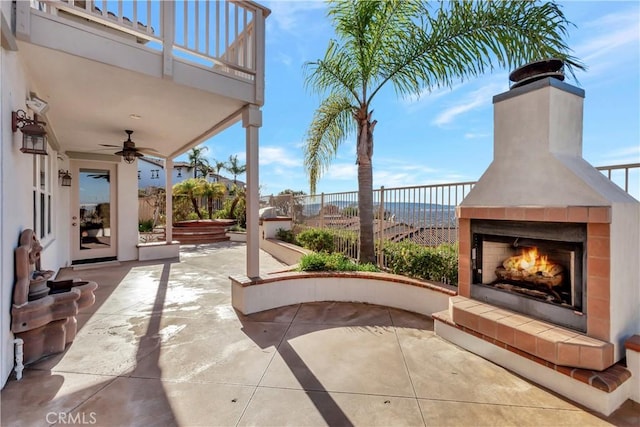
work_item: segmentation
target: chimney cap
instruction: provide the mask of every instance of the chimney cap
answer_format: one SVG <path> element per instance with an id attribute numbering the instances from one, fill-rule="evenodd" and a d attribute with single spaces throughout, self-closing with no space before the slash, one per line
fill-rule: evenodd
<path id="1" fill-rule="evenodd" d="M 551 77 L 563 81 L 564 79 L 564 63 L 562 59 L 556 58 L 550 58 L 542 60 L 534 61 L 524 65 L 511 72 L 509 76 L 509 80 L 514 82 L 510 88 L 513 89 L 547 77 Z"/>

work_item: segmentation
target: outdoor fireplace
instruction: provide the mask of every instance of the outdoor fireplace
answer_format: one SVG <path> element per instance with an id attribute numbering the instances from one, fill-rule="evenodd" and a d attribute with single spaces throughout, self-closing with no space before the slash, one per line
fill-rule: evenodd
<path id="1" fill-rule="evenodd" d="M 457 208 L 459 247 L 459 269 L 458 294 L 462 299 L 452 309 L 453 323 L 558 365 L 604 369 L 624 357 L 624 340 L 638 331 L 640 319 L 638 312 L 640 270 L 636 262 L 629 259 L 640 250 L 640 203 L 608 179 L 582 157 L 582 143 L 584 90 L 561 81 L 560 62 L 553 60 L 523 67 L 530 73 L 528 80 L 494 97 L 494 142 L 492 163 Z M 499 320 L 507 312 L 515 313 L 515 319 Z M 538 65 L 542 66 L 540 75 L 535 75 Z M 549 78 L 548 67 L 555 69 Z M 473 307 L 475 300 L 482 306 Z"/>
<path id="2" fill-rule="evenodd" d="M 586 333 L 586 296 L 584 292 L 586 229 L 585 224 L 566 224 L 546 222 L 516 221 L 472 220 L 471 225 L 472 241 L 471 252 L 472 276 L 471 297 L 489 303 Z"/>
<path id="3" fill-rule="evenodd" d="M 493 97 L 494 113 L 493 161 L 456 210 L 458 222 L 458 295 L 450 298 L 448 309 L 434 314 L 436 334 L 460 346 L 602 413 L 609 414 L 628 397 L 627 380 L 631 374 L 619 363 L 625 356 L 625 342 L 640 330 L 640 267 L 636 259 L 640 249 L 640 203 L 582 158 L 582 139 L 584 90 L 561 82 L 561 61 L 549 60 L 527 65 L 511 74 L 525 78 L 507 91 Z"/>

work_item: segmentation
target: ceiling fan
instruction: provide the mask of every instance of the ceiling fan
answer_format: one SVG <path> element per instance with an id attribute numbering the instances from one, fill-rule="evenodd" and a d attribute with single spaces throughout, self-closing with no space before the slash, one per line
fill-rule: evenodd
<path id="1" fill-rule="evenodd" d="M 153 148 L 143 147 L 136 147 L 134 141 L 131 140 L 131 136 L 134 130 L 125 130 L 128 136 L 127 140 L 123 141 L 122 150 L 118 151 L 113 154 L 117 155 L 122 156 L 126 163 L 132 163 L 137 158 L 145 156 L 142 153 L 153 155 L 160 155 L 160 153 Z M 100 144 L 101 146 L 108 147 L 119 147 L 118 145 L 106 144 Z"/>

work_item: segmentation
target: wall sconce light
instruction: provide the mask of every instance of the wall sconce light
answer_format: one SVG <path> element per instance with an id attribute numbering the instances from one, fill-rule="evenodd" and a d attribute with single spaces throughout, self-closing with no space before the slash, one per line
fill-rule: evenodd
<path id="1" fill-rule="evenodd" d="M 178 171 L 177 176 L 178 178 L 182 177 L 182 167 L 178 167 L 177 169 Z"/>
<path id="2" fill-rule="evenodd" d="M 151 179 L 159 179 L 159 169 L 154 169 L 156 170 L 151 170 Z"/>
<path id="3" fill-rule="evenodd" d="M 139 169 L 137 173 L 138 180 L 142 179 L 141 178 L 141 172 Z"/>
<path id="4" fill-rule="evenodd" d="M 69 172 L 63 170 L 59 170 L 59 179 L 61 179 L 61 185 L 65 187 L 70 187 L 72 178 Z"/>
<path id="5" fill-rule="evenodd" d="M 47 155 L 46 146 L 46 131 L 43 126 L 47 124 L 37 120 L 37 116 L 33 119 L 29 118 L 24 110 L 18 110 L 12 113 L 12 131 L 15 133 L 19 128 L 23 135 L 23 142 L 20 151 L 24 153 Z"/>

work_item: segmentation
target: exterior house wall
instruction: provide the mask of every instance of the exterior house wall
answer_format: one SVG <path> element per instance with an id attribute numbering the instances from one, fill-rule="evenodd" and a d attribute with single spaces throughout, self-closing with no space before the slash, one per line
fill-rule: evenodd
<path id="1" fill-rule="evenodd" d="M 117 256 L 119 261 L 134 260 L 138 258 L 138 252 L 137 248 L 138 240 L 138 203 L 132 201 L 137 201 L 137 186 L 131 185 L 137 181 L 137 169 L 135 164 L 128 164 L 124 162 L 120 162 L 117 166 L 117 222 L 118 226 L 117 231 Z"/>
<path id="2" fill-rule="evenodd" d="M 165 188 L 166 180 L 163 161 L 158 162 L 142 158 L 138 160 L 138 169 L 139 175 L 138 186 L 141 190 L 150 187 L 156 187 Z M 174 185 L 185 180 L 193 177 L 193 169 L 187 166 L 182 165 L 179 163 L 174 165 L 172 173 L 172 185 Z M 208 177 L 210 181 L 212 180 Z"/>
<path id="3" fill-rule="evenodd" d="M 0 152 L 0 242 L 1 248 L 0 271 L 0 293 L 3 303 L 0 308 L 0 385 L 4 385 L 11 373 L 14 361 L 13 335 L 11 331 L 11 307 L 14 282 L 14 252 L 17 247 L 20 234 L 24 229 L 33 228 L 33 194 L 34 156 L 20 152 L 23 134 L 19 131 L 12 133 L 11 112 L 20 109 L 26 110 L 25 102 L 31 90 L 18 52 L 2 49 L 0 55 L 0 118 L 2 122 Z M 42 257 L 42 268 L 56 270 L 68 261 L 68 233 L 63 226 L 59 227 L 68 216 L 69 203 L 68 196 L 59 185 L 57 171 L 61 166 L 58 160 L 57 152 L 49 145 L 48 156 L 42 158 L 49 164 L 52 205 L 51 234 L 40 240 L 43 246 Z"/>
<path id="4" fill-rule="evenodd" d="M 19 150 L 21 134 L 12 132 L 11 125 L 11 111 L 17 108 L 23 108 L 26 91 L 26 83 L 23 78 L 24 73 L 19 63 L 17 53 L 2 49 L 1 58 L 2 76 L 1 89 L 2 107 L 0 112 L 2 122 L 1 165 L 2 211 L 0 225 L 2 231 L 0 240 L 2 256 L 1 274 L 2 298 L 3 303 L 0 309 L 2 320 L 1 340 L 2 344 L 1 363 L 2 385 L 6 382 L 13 365 L 13 335 L 11 331 L 11 317 L 10 313 L 14 280 L 14 251 L 17 246 L 20 230 L 33 226 L 28 222 L 32 215 L 30 210 L 32 185 L 31 179 L 32 169 L 32 161 L 31 156 L 23 155 Z"/>
<path id="5" fill-rule="evenodd" d="M 164 169 L 164 164 L 157 164 L 155 161 L 142 158 L 138 160 L 138 166 L 137 170 L 139 173 L 138 188 L 143 189 L 150 187 L 156 187 L 165 188 L 166 179 Z M 193 168 L 188 167 L 176 162 L 172 174 L 172 186 L 187 179 L 193 178 Z M 229 192 L 233 187 L 233 180 L 216 174 L 206 176 L 208 182 L 219 182 L 225 185 Z M 237 180 L 237 186 L 245 186 L 244 182 Z M 152 178 L 152 176 L 158 176 L 158 178 Z"/>
<path id="6" fill-rule="evenodd" d="M 153 162 L 140 158 L 137 163 L 137 171 L 139 175 L 138 184 L 138 188 L 143 189 L 151 187 L 157 187 L 164 188 L 166 181 L 164 171 L 164 167 Z M 174 171 L 173 177 L 174 181 L 176 179 L 177 171 Z M 154 176 L 158 176 L 158 178 L 152 178 L 152 172 Z M 185 172 L 183 171 L 182 175 L 185 176 Z M 151 171 L 159 171 L 156 173 Z"/>

